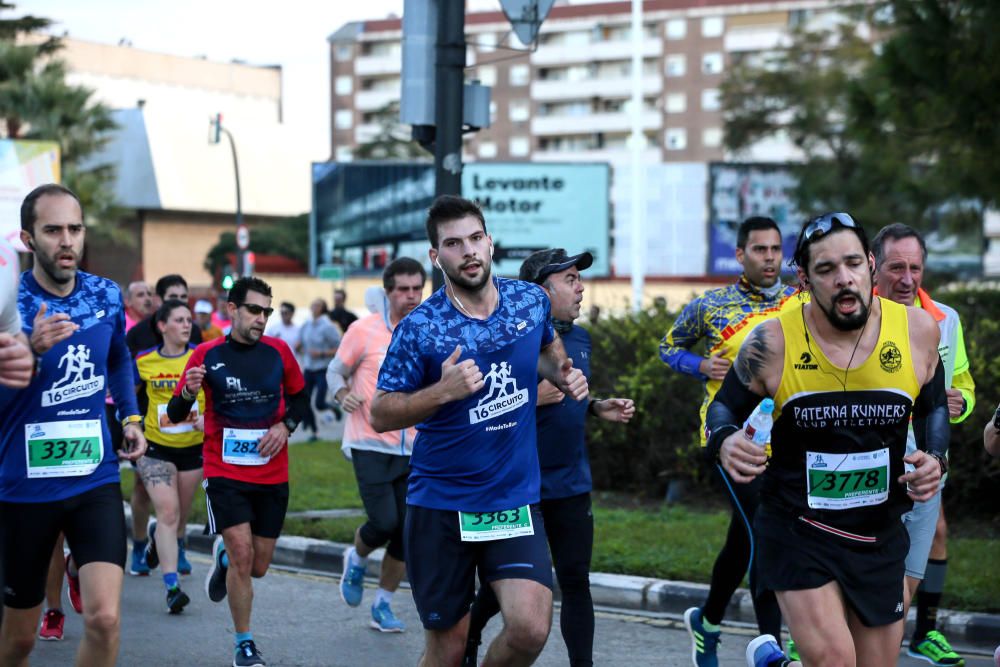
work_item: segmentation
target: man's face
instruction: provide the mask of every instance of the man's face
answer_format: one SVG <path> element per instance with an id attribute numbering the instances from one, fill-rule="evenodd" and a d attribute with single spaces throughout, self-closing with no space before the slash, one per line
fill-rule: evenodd
<path id="1" fill-rule="evenodd" d="M 346 293 L 341 290 L 335 290 L 334 295 L 333 303 L 335 308 L 344 308 L 346 301 Z"/>
<path id="2" fill-rule="evenodd" d="M 312 314 L 314 318 L 318 318 L 323 314 L 325 303 L 320 299 L 316 299 L 311 303 L 310 308 Z"/>
<path id="3" fill-rule="evenodd" d="M 231 332 L 238 342 L 253 344 L 259 341 L 264 331 L 270 312 L 271 297 L 266 296 L 251 290 L 247 292 L 245 303 L 237 307 L 231 302 L 226 305 L 231 319 Z"/>
<path id="4" fill-rule="evenodd" d="M 884 259 L 876 274 L 876 282 L 880 295 L 893 301 L 908 306 L 914 305 L 918 290 L 921 286 L 924 269 L 923 254 L 919 241 L 914 236 L 896 240 L 888 239 L 884 244 Z"/>
<path id="5" fill-rule="evenodd" d="M 395 321 L 399 321 L 419 305 L 422 299 L 424 282 L 420 274 L 397 274 L 393 276 L 394 287 L 385 293 L 388 299 L 390 318 Z"/>
<path id="6" fill-rule="evenodd" d="M 580 273 L 576 267 L 571 267 L 561 272 L 552 274 L 548 277 L 543 285 L 550 299 L 552 315 L 554 319 L 567 322 L 571 322 L 579 317 L 584 290 L 584 286 L 580 278 Z"/>
<path id="7" fill-rule="evenodd" d="M 780 277 L 780 268 L 783 256 L 780 234 L 776 230 L 770 229 L 750 231 L 745 249 L 736 248 L 736 257 L 742 266 L 747 279 L 754 285 L 761 287 L 771 287 L 776 284 Z"/>
<path id="8" fill-rule="evenodd" d="M 187 303 L 188 301 L 188 289 L 182 284 L 178 283 L 167 287 L 164 294 L 164 301 L 171 300 L 178 300 Z"/>
<path id="9" fill-rule="evenodd" d="M 800 280 L 807 281 L 812 300 L 825 315 L 833 326 L 842 331 L 851 331 L 861 328 L 867 319 L 872 299 L 871 260 L 864 252 L 861 242 L 855 233 L 849 230 L 841 230 L 832 233 L 811 244 L 808 271 L 799 270 Z"/>
<path id="10" fill-rule="evenodd" d="M 143 282 L 132 282 L 128 288 L 126 306 L 137 314 L 140 318 L 144 318 L 152 313 L 154 309 L 153 304 L 153 293 L 147 283 Z"/>
<path id="11" fill-rule="evenodd" d="M 211 324 L 211 313 L 197 313 L 195 316 L 200 328 L 204 329 L 209 327 Z"/>
<path id="12" fill-rule="evenodd" d="M 285 325 L 291 325 L 294 314 L 294 309 L 282 307 L 280 310 L 280 314 L 282 321 Z"/>
<path id="13" fill-rule="evenodd" d="M 429 254 L 432 263 L 437 262 L 442 271 L 452 283 L 472 292 L 482 289 L 489 280 L 492 262 L 492 240 L 485 232 L 482 224 L 476 216 L 469 215 L 459 219 L 438 225 L 439 247 L 430 249 Z"/>
<path id="14" fill-rule="evenodd" d="M 21 240 L 34 254 L 39 267 L 50 280 L 59 285 L 65 285 L 74 279 L 84 250 L 85 230 L 82 218 L 82 211 L 74 198 L 64 194 L 49 194 L 41 196 L 35 203 L 36 219 L 34 223 L 32 235 L 22 229 Z"/>

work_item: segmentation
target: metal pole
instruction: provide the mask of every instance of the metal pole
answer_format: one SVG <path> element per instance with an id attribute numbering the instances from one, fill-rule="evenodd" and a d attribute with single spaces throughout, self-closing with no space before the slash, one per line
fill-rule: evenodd
<path id="1" fill-rule="evenodd" d="M 220 127 L 221 131 L 225 134 L 229 141 L 232 155 L 235 175 L 236 201 L 236 223 L 237 231 L 243 224 L 243 217 L 241 203 L 241 195 L 240 178 L 237 155 L 235 144 L 232 134 L 225 127 Z M 236 254 L 237 270 L 237 274 L 241 276 L 244 275 L 244 251 L 238 248 Z"/>
<path id="2" fill-rule="evenodd" d="M 645 145 L 645 137 L 642 126 L 643 106 L 642 86 L 643 70 L 642 48 L 644 39 L 642 20 L 642 0 L 632 0 L 631 24 L 632 60 L 631 82 L 632 86 L 631 103 L 631 202 L 630 209 L 632 214 L 631 237 L 631 270 L 632 304 L 633 312 L 637 313 L 642 309 L 645 271 L 645 220 L 646 206 L 644 190 L 644 172 L 642 168 L 642 156 Z"/>

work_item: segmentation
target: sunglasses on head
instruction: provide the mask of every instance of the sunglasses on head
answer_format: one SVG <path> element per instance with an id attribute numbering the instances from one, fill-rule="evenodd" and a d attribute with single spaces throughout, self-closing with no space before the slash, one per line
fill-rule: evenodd
<path id="1" fill-rule="evenodd" d="M 860 229 L 860 226 L 849 214 L 841 212 L 833 212 L 816 218 L 810 221 L 805 227 L 799 237 L 797 244 L 797 250 L 796 254 L 808 243 L 824 236 L 836 227 Z"/>
<path id="2" fill-rule="evenodd" d="M 245 303 L 240 306 L 244 308 L 252 315 L 257 316 L 263 313 L 268 319 L 273 313 L 275 308 L 269 307 L 265 307 L 254 304 Z"/>

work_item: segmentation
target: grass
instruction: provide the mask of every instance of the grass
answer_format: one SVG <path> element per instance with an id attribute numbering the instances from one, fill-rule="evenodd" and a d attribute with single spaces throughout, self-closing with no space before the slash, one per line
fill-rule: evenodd
<path id="1" fill-rule="evenodd" d="M 595 540 L 592 570 L 706 583 L 729 524 L 729 512 L 721 509 L 715 498 L 696 507 L 679 505 L 669 506 L 642 504 L 622 495 L 598 492 L 594 496 Z M 948 579 L 942 607 L 972 611 L 1000 612 L 1000 570 L 992 565 L 1000 558 L 1000 526 L 967 520 L 950 526 Z M 342 456 L 338 443 L 317 442 L 293 446 L 290 455 L 290 511 L 362 507 L 351 463 Z M 321 519 L 288 518 L 283 533 L 342 542 L 352 541 L 359 518 Z M 192 522 L 203 522 L 206 518 L 203 494 L 198 493 L 193 510 Z M 126 472 L 122 477 L 123 492 L 128 499 L 134 477 Z"/>

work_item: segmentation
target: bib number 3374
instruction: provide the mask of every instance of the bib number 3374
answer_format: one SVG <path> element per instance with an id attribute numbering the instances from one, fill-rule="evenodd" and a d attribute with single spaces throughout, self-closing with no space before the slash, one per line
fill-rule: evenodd
<path id="1" fill-rule="evenodd" d="M 815 509 L 839 510 L 880 504 L 888 500 L 889 452 L 887 448 L 870 452 L 842 454 L 807 452 L 808 506 Z"/>
<path id="2" fill-rule="evenodd" d="M 27 424 L 25 430 L 27 478 L 37 478 L 83 476 L 91 474 L 100 464 L 103 458 L 103 446 L 101 420 L 81 420 Z"/>
<path id="3" fill-rule="evenodd" d="M 505 539 L 521 536 L 534 534 L 530 506 L 526 505 L 515 509 L 492 512 L 459 512 L 460 531 L 461 541 L 468 542 L 487 541 Z"/>

